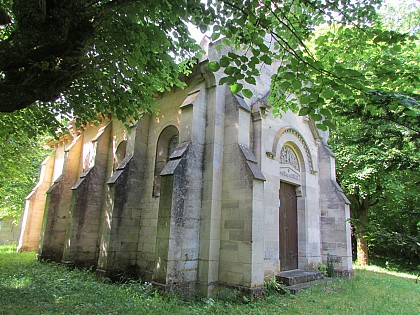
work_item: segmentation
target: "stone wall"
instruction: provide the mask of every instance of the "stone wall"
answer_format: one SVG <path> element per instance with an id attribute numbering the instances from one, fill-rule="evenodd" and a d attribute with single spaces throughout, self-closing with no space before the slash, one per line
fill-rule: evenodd
<path id="1" fill-rule="evenodd" d="M 52 184 L 53 174 L 55 163 L 55 152 L 51 156 L 46 158 L 41 164 L 41 169 L 38 183 L 26 198 L 24 213 L 22 217 L 22 222 L 21 233 L 19 237 L 18 247 L 18 251 L 34 251 L 38 249 L 40 236 L 43 222 L 46 199 L 47 195 L 46 193 Z"/>
<path id="2" fill-rule="evenodd" d="M 47 192 L 46 204 L 44 214 L 42 232 L 41 230 L 40 245 L 38 255 L 39 259 L 46 259 L 61 262 L 63 254 L 66 237 L 69 212 L 71 204 L 72 194 L 71 188 L 74 184 L 79 176 L 79 163 L 82 149 L 83 139 L 83 134 L 74 139 L 70 145 L 66 148 L 63 166 L 63 172 L 54 182 Z"/>
<path id="3" fill-rule="evenodd" d="M 329 254 L 334 262 L 334 268 L 345 275 L 352 273 L 351 229 L 349 220 L 350 216 L 350 211 L 349 207 L 350 203 L 336 181 L 335 172 L 335 159 L 333 154 L 324 141 L 320 147 L 320 185 L 321 189 L 320 196 L 321 218 L 321 237 L 322 259 L 325 263 Z"/>
<path id="4" fill-rule="evenodd" d="M 83 144 L 82 162 L 79 168 L 81 175 L 71 188 L 72 192 L 72 197 L 66 231 L 67 233 L 62 260 L 66 263 L 85 267 L 96 266 L 98 260 L 99 248 L 99 230 L 101 222 L 101 213 L 104 197 L 104 185 L 106 173 L 107 152 L 108 148 L 111 129 L 111 124 L 109 122 L 100 128 L 90 128 L 84 133 Z"/>

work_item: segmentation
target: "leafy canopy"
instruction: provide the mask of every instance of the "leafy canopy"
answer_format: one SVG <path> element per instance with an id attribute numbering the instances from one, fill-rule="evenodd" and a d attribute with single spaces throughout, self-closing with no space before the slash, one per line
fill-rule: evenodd
<path id="1" fill-rule="evenodd" d="M 42 160 L 51 153 L 50 149 L 39 143 L 46 141 L 46 138 L 36 139 L 30 138 L 24 133 L 18 132 L 0 142 L 0 168 L 2 173 L 0 177 L 0 219 L 3 217 L 13 217 L 15 221 L 20 221 L 24 208 L 24 202 L 25 198 L 34 186 L 39 176 L 39 166 Z"/>
<path id="2" fill-rule="evenodd" d="M 412 6 L 407 13 L 408 3 L 403 0 L 398 6 L 386 7 L 373 29 L 384 38 L 394 40 L 386 44 L 382 39 L 370 40 L 365 36 L 355 37 L 353 28 L 343 28 L 334 26 L 321 30 L 315 40 L 323 39 L 323 45 L 319 45 L 316 51 L 317 55 L 341 61 L 345 66 L 369 74 L 369 98 L 357 99 L 345 106 L 339 101 L 330 105 L 336 112 L 335 119 L 337 127 L 332 130 L 329 143 L 336 154 L 337 164 L 337 178 L 351 202 L 352 223 L 359 243 L 369 241 L 369 252 L 377 256 L 403 260 L 415 269 L 420 251 L 420 201 L 418 190 L 420 175 L 420 159 L 419 108 L 415 98 L 418 94 L 418 66 L 419 50 L 416 38 L 396 33 L 406 31 L 413 35 L 420 31 L 409 25 L 420 25 L 420 5 Z M 367 256 L 367 251 L 364 256 L 359 254 L 364 249 L 358 246 L 358 259 Z"/>
<path id="3" fill-rule="evenodd" d="M 225 28 L 216 28 L 213 37 L 224 36 L 223 43 L 235 45 L 251 53 L 245 56 L 231 53 L 211 65 L 212 71 L 222 68 L 226 76 L 220 82 L 230 84 L 233 93 L 241 91 L 247 97 L 253 94 L 238 80 L 243 80 L 249 84 L 255 84 L 254 76 L 258 75 L 261 63 L 270 64 L 275 60 L 282 60 L 277 72 L 272 78 L 271 97 L 276 113 L 290 109 L 302 115 L 308 115 L 317 122 L 318 128 L 325 130 L 333 125 L 333 117 L 357 104 L 363 108 L 367 106 L 373 111 L 380 111 L 394 119 L 404 115 L 400 122 L 407 126 L 419 126 L 419 83 L 420 79 L 418 38 L 413 34 L 404 34 L 383 28 L 373 7 L 374 2 L 342 1 L 338 2 L 296 1 L 273 2 L 269 1 L 250 1 L 243 4 L 235 3 L 237 10 L 233 13 Z M 324 26 L 324 31 L 320 37 L 319 26 Z"/>
<path id="4" fill-rule="evenodd" d="M 333 110 L 329 105 L 339 100 L 343 107 L 354 101 L 365 102 L 375 98 L 377 91 L 368 84 L 371 77 L 368 69 L 353 67 L 333 57 L 319 56 L 320 48 L 310 49 L 313 44 L 321 46 L 329 35 L 310 44 L 318 25 L 333 24 L 343 29 L 340 38 L 358 39 L 360 35 L 379 46 L 402 41 L 404 45 L 416 40 L 408 36 L 381 33 L 371 28 L 377 18 L 375 7 L 381 0 L 360 1 L 346 0 L 289 0 L 281 1 L 251 0 L 209 1 L 202 3 L 198 0 L 188 1 L 178 0 L 156 1 L 115 0 L 101 1 L 72 0 L 63 2 L 50 0 L 3 1 L 2 9 L 11 19 L 9 24 L 7 18 L 0 21 L 4 26 L 0 31 L 0 112 L 12 112 L 24 108 L 20 115 L 32 121 L 31 126 L 48 126 L 51 131 L 59 127 L 59 119 L 76 117 L 78 124 L 97 118 L 98 113 L 106 114 L 111 113 L 121 120 L 138 119 L 144 112 L 153 111 L 153 101 L 157 92 L 183 85 L 179 73 L 188 74 L 194 56 L 200 49 L 191 38 L 185 22 L 191 22 L 204 31 L 212 27 L 214 41 L 221 37 L 224 44 L 233 45 L 249 53 L 244 55 L 230 53 L 217 62 L 210 63 L 210 69 L 214 71 L 221 69 L 226 75 L 219 83 L 229 83 L 233 92 L 252 98 L 252 91 L 244 85 L 255 84 L 262 64 L 272 64 L 274 60 L 282 60 L 278 73 L 273 76 L 272 99 L 276 111 L 291 109 L 303 115 L 310 115 L 324 129 L 331 124 L 330 120 Z M 380 90 L 395 100 L 400 105 L 413 100 L 394 94 L 386 87 Z M 0 117 L 0 129 L 10 129 L 3 113 Z M 413 89 L 411 97 L 416 98 L 417 90 Z M 16 114 L 8 116 L 13 121 Z M 387 65 L 393 60 L 386 58 Z"/>
<path id="5" fill-rule="evenodd" d="M 0 112 L 14 112 L 10 115 L 2 114 L 0 128 L 10 128 L 9 120 L 19 119 L 21 115 L 30 120 L 37 126 L 48 126 L 52 131 L 58 128 L 62 120 L 76 119 L 79 124 L 96 119 L 99 113 L 107 114 L 112 113 L 122 120 L 137 118 L 143 113 L 149 111 L 157 92 L 177 86 L 184 86 L 178 77 L 180 73 L 187 73 L 190 59 L 198 50 L 198 46 L 189 35 L 186 23 L 192 19 L 205 30 L 204 22 L 209 23 L 208 17 L 213 15 L 198 1 L 100 1 L 72 0 L 68 1 L 28 0 L 3 2 L 3 9 L 11 18 L 11 22 L 0 29 Z M 182 58 L 184 62 L 176 63 L 176 58 Z M 16 110 L 25 109 L 20 114 L 16 114 Z"/>

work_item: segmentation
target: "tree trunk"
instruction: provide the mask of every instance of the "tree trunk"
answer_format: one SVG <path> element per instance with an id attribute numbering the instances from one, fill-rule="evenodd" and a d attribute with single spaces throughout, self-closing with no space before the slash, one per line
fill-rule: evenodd
<path id="1" fill-rule="evenodd" d="M 367 208 L 361 207 L 358 212 L 358 216 L 353 224 L 355 229 L 355 234 L 357 245 L 357 264 L 363 266 L 368 265 L 368 242 L 365 237 L 366 227 L 368 223 L 368 213 Z"/>
<path id="2" fill-rule="evenodd" d="M 363 237 L 363 233 L 361 232 L 356 231 L 357 251 L 357 264 L 363 266 L 368 265 L 368 244 L 367 240 Z M 357 227 L 356 230 L 358 230 Z"/>

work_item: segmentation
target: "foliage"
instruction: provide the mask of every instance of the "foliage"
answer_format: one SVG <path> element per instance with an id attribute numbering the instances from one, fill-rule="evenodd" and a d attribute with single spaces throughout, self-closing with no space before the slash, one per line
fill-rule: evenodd
<path id="1" fill-rule="evenodd" d="M 407 173 L 400 172 L 412 170 L 412 179 L 406 182 L 410 187 L 414 188 L 412 181 L 416 182 L 415 175 L 420 162 L 419 150 L 420 140 L 416 134 L 393 123 L 386 123 L 367 118 L 363 119 L 351 118 L 347 116 L 340 121 L 337 129 L 332 133 L 330 143 L 337 155 L 338 176 L 341 184 L 345 187 L 348 194 L 351 198 L 361 198 L 353 201 L 360 203 L 369 196 L 372 203 L 379 202 L 379 198 L 385 198 L 384 189 L 393 189 L 395 198 L 398 193 L 404 194 L 404 186 L 398 186 L 401 182 L 409 178 Z M 395 206 L 398 206 L 399 199 L 395 199 Z"/>
<path id="2" fill-rule="evenodd" d="M 369 32 L 360 34 L 359 30 L 353 27 L 334 27 L 328 29 L 316 38 L 314 50 L 322 59 L 328 70 L 338 69 L 335 61 L 340 60 L 340 66 L 344 69 L 354 69 L 350 71 L 344 70 L 355 79 L 354 84 L 349 84 L 349 90 L 345 93 L 334 93 L 336 81 L 324 80 L 325 89 L 330 90 L 331 99 L 328 108 L 338 115 L 348 115 L 353 111 L 353 117 L 358 116 L 364 111 L 367 119 L 377 119 L 390 121 L 419 133 L 420 113 L 420 107 L 417 99 L 420 91 L 420 58 L 420 49 L 417 40 L 409 36 L 379 28 L 371 28 Z M 365 77 L 363 87 L 358 80 L 359 76 Z M 327 90 L 319 90 L 320 96 Z M 300 110 L 305 113 L 307 106 Z"/>
<path id="3" fill-rule="evenodd" d="M 415 34 L 420 31 L 419 19 L 420 21 L 420 7 L 416 0 L 399 0 L 398 2 L 386 0 L 380 12 L 380 13 L 383 26 L 388 29 L 402 33 L 406 33 Z"/>
<path id="4" fill-rule="evenodd" d="M 269 280 L 264 281 L 264 286 L 266 291 L 266 295 L 268 296 L 278 294 L 280 293 L 283 294 L 287 293 L 288 291 L 284 289 L 284 287 L 281 283 L 277 282 L 276 277 L 274 277 Z"/>
<path id="5" fill-rule="evenodd" d="M 419 232 L 417 228 L 419 203 L 418 193 L 420 157 L 420 107 L 417 99 L 420 87 L 419 74 L 419 49 L 418 40 L 413 37 L 388 30 L 382 24 L 387 25 L 388 14 L 386 10 L 381 19 L 375 25 L 376 32 L 395 40 L 386 43 L 379 40 L 370 41 L 367 35 L 356 36 L 352 28 L 331 27 L 323 30 L 320 37 L 324 43 L 317 48 L 317 54 L 327 59 L 341 60 L 343 65 L 369 71 L 371 99 L 355 99 L 353 103 L 343 107 L 340 100 L 330 105 L 335 113 L 336 128 L 332 130 L 330 144 L 337 156 L 337 177 L 351 202 L 352 222 L 358 242 L 358 257 L 367 260 L 367 241 L 369 241 L 370 252 L 388 256 L 402 256 L 408 261 L 419 258 Z M 404 19 L 400 20 L 394 14 L 393 19 L 398 20 L 400 24 L 391 24 L 396 31 L 404 30 Z"/>
<path id="6" fill-rule="evenodd" d="M 211 15 L 199 1 L 130 1 L 120 0 L 96 1 L 74 0 L 62 2 L 45 0 L 39 1 L 26 0 L 22 1 L 2 1 L 3 8 L 11 15 L 13 21 L 0 30 L 0 112 L 9 112 L 28 107 L 22 114 L 43 126 L 59 125 L 56 117 L 77 118 L 79 123 L 94 120 L 99 113 L 112 113 L 125 122 L 130 117 L 138 117 L 143 113 L 149 111 L 156 93 L 184 84 L 178 79 L 179 73 L 188 73 L 189 56 L 198 51 L 198 45 L 190 37 L 185 23 L 193 18 L 198 25 L 205 29 L 204 22 L 209 23 Z M 178 63 L 174 60 L 181 57 L 186 61 Z"/>
<path id="7" fill-rule="evenodd" d="M 2 175 L 0 178 L 0 217 L 10 216 L 19 221 L 24 209 L 24 198 L 35 185 L 38 178 L 41 161 L 50 153 L 49 149 L 39 143 L 45 141 L 45 137 L 40 140 L 28 137 L 23 133 L 16 133 L 4 138 L 0 138 L 0 168 L 2 171 Z"/>
<path id="8" fill-rule="evenodd" d="M 70 118 L 77 117 L 78 123 L 95 119 L 98 113 L 113 114 L 122 120 L 136 119 L 144 113 L 152 110 L 153 99 L 157 92 L 184 84 L 178 78 L 178 73 L 187 73 L 198 47 L 190 37 L 185 22 L 190 22 L 205 30 L 212 26 L 212 40 L 222 38 L 221 43 L 234 46 L 249 53 L 242 55 L 231 52 L 218 61 L 210 62 L 210 69 L 214 71 L 221 69 L 226 75 L 219 83 L 229 83 L 233 92 L 240 92 L 247 97 L 253 96 L 249 86 L 255 84 L 262 64 L 271 65 L 274 60 L 282 60 L 278 72 L 273 76 L 272 97 L 276 111 L 291 109 L 303 115 L 310 115 L 324 131 L 330 125 L 331 105 L 339 102 L 343 108 L 354 102 L 369 103 L 385 96 L 409 112 L 412 99 L 395 93 L 391 85 L 392 78 L 378 91 L 373 87 L 370 67 L 378 65 L 374 62 L 361 67 L 349 64 L 331 54 L 324 55 L 323 43 L 333 40 L 345 44 L 351 43 L 350 55 L 367 39 L 371 46 L 377 47 L 377 60 L 382 60 L 382 68 L 396 65 L 391 58 L 387 58 L 387 44 L 394 44 L 391 54 L 398 51 L 397 41 L 407 46 L 414 41 L 413 37 L 384 31 L 372 26 L 376 19 L 375 7 L 381 0 L 359 1 L 346 0 L 324 1 L 278 1 L 252 0 L 208 1 L 205 5 L 198 0 L 190 1 L 172 0 L 163 2 L 112 0 L 98 2 L 73 0 L 62 3 L 47 0 L 6 2 L 2 5 L 13 19 L 0 33 L 0 94 L 0 111 L 10 111 L 29 106 L 30 110 L 23 113 L 42 125 L 57 127 L 57 116 Z M 315 35 L 316 27 L 326 23 L 335 25 L 338 31 L 332 35 L 328 33 L 316 40 L 315 54 L 308 41 Z M 418 67 L 414 61 L 409 70 L 415 82 L 418 77 Z"/>
<path id="9" fill-rule="evenodd" d="M 290 109 L 302 115 L 309 115 L 323 131 L 332 126 L 331 117 L 352 108 L 355 103 L 362 107 L 370 106 L 373 111 L 382 111 L 395 118 L 403 114 L 405 126 L 418 126 L 419 58 L 417 38 L 413 35 L 399 33 L 385 29 L 379 23 L 371 2 L 364 3 L 348 1 L 334 2 L 305 2 L 283 1 L 282 4 L 263 1 L 257 7 L 253 1 L 241 4 L 234 1 L 229 4 L 236 8 L 225 28 L 214 28 L 213 38 L 224 35 L 223 44 L 235 43 L 237 47 L 250 52 L 244 56 L 231 52 L 209 66 L 214 71 L 222 68 L 226 76 L 219 83 L 229 83 L 233 92 L 241 92 L 248 97 L 252 95 L 251 91 L 245 87 L 256 83 L 253 76 L 258 75 L 261 63 L 270 64 L 277 60 L 281 60 L 277 73 L 272 77 L 271 98 L 276 113 Z M 329 24 L 322 35 L 315 28 L 323 23 Z M 219 11 L 227 15 L 228 4 Z"/>
<path id="10" fill-rule="evenodd" d="M 180 73 L 187 74 L 189 65 L 194 61 L 188 58 L 198 51 L 198 45 L 189 36 L 185 22 L 190 20 L 191 14 L 197 19 L 196 24 L 204 28 L 209 15 L 199 1 L 89 1 L 72 0 L 63 2 L 46 0 L 37 1 L 29 0 L 15 1 L 7 0 L 0 3 L 0 36 L 0 165 L 3 173 L 0 182 L 0 216 L 12 215 L 17 219 L 23 211 L 24 197 L 35 184 L 40 164 L 47 151 L 35 139 L 40 135 L 48 133 L 56 136 L 65 131 L 68 121 L 75 118 L 78 125 L 97 119 L 98 115 L 111 113 L 124 121 L 141 116 L 144 112 L 151 111 L 153 101 L 157 93 L 176 86 L 185 86 L 178 77 Z M 181 56 L 185 61 L 176 62 Z"/>
<path id="11" fill-rule="evenodd" d="M 367 118 L 363 114 L 358 118 L 344 117 L 332 134 L 330 140 L 330 144 L 336 153 L 337 165 L 337 178 L 351 202 L 351 208 L 352 224 L 365 240 L 369 240 L 372 252 L 383 253 L 387 252 L 388 257 L 403 255 L 407 260 L 418 259 L 418 246 L 419 232 L 417 228 L 419 215 L 420 201 L 418 195 L 420 156 L 420 139 L 416 133 L 395 123 L 386 121 Z"/>
<path id="12" fill-rule="evenodd" d="M 328 277 L 332 277 L 335 276 L 334 263 L 331 255 L 329 254 L 328 253 L 327 259 L 326 272 Z"/>
<path id="13" fill-rule="evenodd" d="M 179 314 L 342 314 L 418 314 L 420 308 L 418 297 L 420 288 L 415 282 L 415 277 L 399 273 L 385 274 L 386 270 L 381 269 L 376 271 L 356 270 L 353 281 L 338 280 L 325 286 L 319 286 L 294 295 L 279 295 L 273 294 L 264 299 L 245 304 L 241 301 L 222 301 L 215 299 L 205 299 L 185 302 L 173 297 L 167 297 L 152 289 L 149 284 L 134 282 L 122 284 L 114 284 L 99 280 L 88 270 L 70 270 L 59 264 L 35 262 L 35 253 L 13 253 L 7 248 L 0 246 L 0 279 L 1 311 L 8 314 L 58 314 Z"/>
<path id="14" fill-rule="evenodd" d="M 420 181 L 419 171 L 415 170 L 407 170 L 405 171 L 395 172 L 391 188 L 387 190 L 385 198 L 371 209 L 369 217 L 369 221 L 366 238 L 369 242 L 370 250 L 371 254 L 382 259 L 391 260 L 414 270 L 419 270 L 420 246 L 420 198 L 418 192 Z"/>

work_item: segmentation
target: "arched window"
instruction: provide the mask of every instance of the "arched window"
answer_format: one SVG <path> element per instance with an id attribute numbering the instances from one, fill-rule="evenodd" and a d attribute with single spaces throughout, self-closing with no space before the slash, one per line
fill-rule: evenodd
<path id="1" fill-rule="evenodd" d="M 161 133 L 158 139 L 156 150 L 155 164 L 154 175 L 153 196 L 157 197 L 160 196 L 160 174 L 163 169 L 169 160 L 170 156 L 176 147 L 179 141 L 179 136 L 178 129 L 174 126 L 167 126 Z"/>
<path id="2" fill-rule="evenodd" d="M 114 158 L 114 164 L 113 169 L 115 170 L 121 163 L 125 157 L 126 153 L 127 141 L 124 140 L 120 142 L 115 153 Z"/>
<path id="3" fill-rule="evenodd" d="M 82 173 L 86 172 L 86 171 L 89 167 L 91 163 L 91 151 L 89 151 L 85 157 L 83 163 L 82 169 Z"/>
<path id="4" fill-rule="evenodd" d="M 173 135 L 175 136 L 172 136 L 170 140 L 169 139 L 168 150 L 167 154 L 168 158 L 169 158 L 171 154 L 172 154 L 179 142 L 178 135 Z"/>

